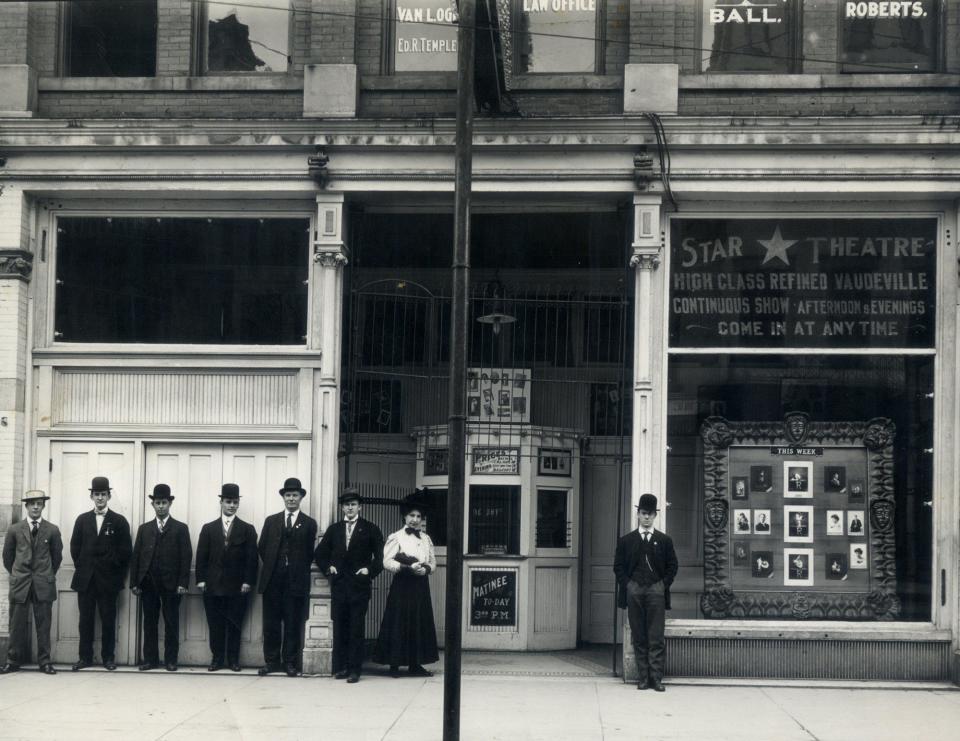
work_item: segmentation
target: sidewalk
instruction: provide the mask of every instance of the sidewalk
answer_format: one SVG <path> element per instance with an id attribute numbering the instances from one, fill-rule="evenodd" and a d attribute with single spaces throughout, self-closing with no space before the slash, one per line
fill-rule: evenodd
<path id="1" fill-rule="evenodd" d="M 481 674 L 483 655 L 464 655 L 461 738 L 467 741 L 608 741 L 650 739 L 733 741 L 900 741 L 913 738 L 924 741 L 960 739 L 960 692 L 947 686 L 905 689 L 899 686 L 792 686 L 784 682 L 761 686 L 703 684 L 694 680 L 668 679 L 666 693 L 640 692 L 610 676 L 551 675 L 549 654 L 529 672 Z M 65 666 L 55 678 L 30 670 L 0 677 L 0 739 L 133 739 L 140 741 L 156 739 L 306 741 L 433 741 L 442 737 L 443 677 L 392 679 L 385 674 L 366 674 L 356 686 L 328 678 L 257 677 L 254 672 L 209 674 L 203 669 L 141 673 L 129 669 L 111 673 L 96 669 L 73 673 Z"/>

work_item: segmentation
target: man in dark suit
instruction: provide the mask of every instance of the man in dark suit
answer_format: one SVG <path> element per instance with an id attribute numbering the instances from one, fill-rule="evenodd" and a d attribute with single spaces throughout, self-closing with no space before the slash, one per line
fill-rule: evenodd
<path id="1" fill-rule="evenodd" d="M 71 670 L 76 671 L 93 666 L 93 647 L 95 627 L 95 612 L 99 611 L 101 622 L 101 657 L 104 667 L 110 671 L 115 670 L 116 612 L 118 594 L 123 590 L 132 549 L 130 527 L 125 517 L 107 508 L 112 490 L 106 477 L 98 476 L 93 478 L 89 495 L 95 508 L 82 514 L 76 519 L 70 543 L 70 550 L 75 570 L 70 587 L 77 592 L 79 615 L 79 658 Z"/>
<path id="2" fill-rule="evenodd" d="M 657 498 L 651 494 L 643 494 L 637 504 L 639 527 L 619 539 L 616 549 L 614 569 L 618 585 L 618 606 L 627 610 L 638 674 L 637 689 L 642 690 L 649 687 L 659 692 L 664 691 L 662 680 L 665 661 L 665 610 L 670 608 L 670 587 L 678 571 L 678 563 L 671 538 L 653 527 L 658 507 Z"/>
<path id="3" fill-rule="evenodd" d="M 164 663 L 167 671 L 176 671 L 178 667 L 179 639 L 179 617 L 181 597 L 187 592 L 192 555 L 191 539 L 187 525 L 172 518 L 169 513 L 174 498 L 168 485 L 161 483 L 155 486 L 149 498 L 157 516 L 139 527 L 134 546 L 130 569 L 131 590 L 141 598 L 143 633 L 143 660 L 139 667 L 141 671 L 159 668 L 158 620 L 162 610 L 164 624 Z"/>
<path id="4" fill-rule="evenodd" d="M 248 595 L 256 581 L 259 562 L 256 531 L 253 526 L 236 517 L 240 502 L 239 485 L 231 483 L 222 484 L 220 499 L 221 516 L 203 526 L 200 533 L 196 559 L 196 585 L 203 591 L 203 600 L 209 631 L 209 640 L 212 656 L 208 671 L 217 671 L 227 665 L 234 672 L 241 670 L 239 656 L 241 628 L 247 607 Z"/>
<path id="5" fill-rule="evenodd" d="M 263 595 L 263 645 L 265 665 L 257 671 L 261 677 L 273 672 L 285 671 L 288 676 L 295 677 L 302 671 L 302 638 L 308 610 L 312 556 L 317 534 L 317 522 L 300 510 L 301 504 L 306 492 L 298 478 L 288 478 L 279 492 L 283 498 L 285 510 L 265 518 L 257 549 L 263 562 L 258 591 Z"/>
<path id="6" fill-rule="evenodd" d="M 12 524 L 7 532 L 2 551 L 2 562 L 9 575 L 9 642 L 6 662 L 0 668 L 0 675 L 18 671 L 29 655 L 30 645 L 28 630 L 29 612 L 33 611 L 37 642 L 37 658 L 40 671 L 46 674 L 56 674 L 50 655 L 50 633 L 53 601 L 57 599 L 56 574 L 62 561 L 62 541 L 59 529 L 41 516 L 45 503 L 50 497 L 40 490 L 29 490 L 21 500 L 26 506 L 28 517 Z"/>
<path id="7" fill-rule="evenodd" d="M 371 594 L 371 582 L 382 570 L 384 538 L 379 528 L 373 523 L 360 517 L 361 499 L 356 488 L 348 487 L 339 498 L 344 519 L 330 526 L 324 534 L 316 550 L 315 559 L 319 568 L 330 580 L 334 637 L 333 654 L 333 669 L 335 677 L 353 683 L 358 683 L 363 659 L 365 618 Z"/>

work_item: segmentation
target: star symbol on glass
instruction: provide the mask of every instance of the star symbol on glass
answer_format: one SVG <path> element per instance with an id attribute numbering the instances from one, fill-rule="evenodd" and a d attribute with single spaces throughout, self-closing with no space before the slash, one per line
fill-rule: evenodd
<path id="1" fill-rule="evenodd" d="M 780 259 L 785 265 L 789 266 L 789 262 L 786 250 L 800 240 L 786 240 L 782 237 L 779 224 L 778 224 L 772 236 L 769 240 L 757 240 L 766 250 L 766 254 L 762 262 L 764 264 L 773 259 Z"/>

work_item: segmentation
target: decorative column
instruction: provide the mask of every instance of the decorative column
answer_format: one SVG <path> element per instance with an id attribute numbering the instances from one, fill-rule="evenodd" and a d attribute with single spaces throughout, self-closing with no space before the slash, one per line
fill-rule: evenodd
<path id="1" fill-rule="evenodd" d="M 653 368 L 655 358 L 659 358 L 659 349 L 653 346 L 654 337 L 652 331 L 654 316 L 652 293 L 653 272 L 660 266 L 662 245 L 660 226 L 661 196 L 636 194 L 633 201 L 634 217 L 632 252 L 629 265 L 635 270 L 635 298 L 633 392 L 633 420 L 631 446 L 631 472 L 630 503 L 625 531 L 636 525 L 634 514 L 636 504 L 643 493 L 652 493 L 658 496 L 661 512 L 657 527 L 663 528 L 667 505 L 665 492 L 659 491 L 655 481 L 655 457 L 658 453 L 655 447 L 654 422 L 657 416 L 654 400 Z M 624 619 L 623 660 L 625 681 L 632 681 L 637 675 L 628 621 Z"/>

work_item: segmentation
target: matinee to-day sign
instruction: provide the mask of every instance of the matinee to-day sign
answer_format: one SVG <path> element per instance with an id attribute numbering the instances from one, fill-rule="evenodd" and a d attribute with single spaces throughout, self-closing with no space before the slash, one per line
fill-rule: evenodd
<path id="1" fill-rule="evenodd" d="M 470 586 L 471 602 L 470 625 L 475 626 L 516 626 L 517 606 L 517 572 L 513 570 L 471 570 L 470 575 Z"/>
<path id="2" fill-rule="evenodd" d="M 670 340 L 672 347 L 822 347 L 845 348 L 933 347 L 935 324 L 935 251 L 937 227 L 936 219 L 676 219 L 671 223 Z"/>

